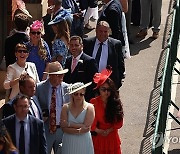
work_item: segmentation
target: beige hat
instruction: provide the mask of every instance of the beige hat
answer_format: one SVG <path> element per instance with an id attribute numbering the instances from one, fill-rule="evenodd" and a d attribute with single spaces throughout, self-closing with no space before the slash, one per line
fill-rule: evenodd
<path id="1" fill-rule="evenodd" d="M 63 69 L 61 65 L 58 61 L 54 61 L 56 62 L 52 62 L 48 64 L 48 72 L 43 72 L 48 74 L 50 75 L 57 74 L 64 74 L 68 72 L 68 69 Z"/>
<path id="2" fill-rule="evenodd" d="M 67 89 L 68 93 L 67 91 L 67 94 L 71 94 L 76 92 L 92 84 L 92 82 L 90 82 L 85 84 L 81 82 L 75 82 L 77 83 L 71 84 L 69 85 Z"/>
<path id="3" fill-rule="evenodd" d="M 29 18 L 32 18 L 32 16 L 27 9 L 22 8 L 18 8 L 22 11 L 22 13 L 26 14 Z"/>

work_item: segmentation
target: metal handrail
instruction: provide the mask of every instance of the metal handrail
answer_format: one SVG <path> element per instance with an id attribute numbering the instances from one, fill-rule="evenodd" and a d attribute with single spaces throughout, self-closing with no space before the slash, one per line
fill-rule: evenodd
<path id="1" fill-rule="evenodd" d="M 177 58 L 177 48 L 179 39 L 180 31 L 180 24 L 179 26 L 180 20 L 179 22 L 180 16 L 180 12 L 179 8 L 180 0 L 177 0 L 176 6 L 173 11 L 173 17 L 171 29 L 170 40 L 169 38 L 167 49 L 165 50 L 166 52 L 166 56 L 164 68 L 163 72 L 161 85 L 160 92 L 160 96 L 157 114 L 155 125 L 154 136 L 153 135 L 152 146 L 152 153 L 155 154 L 163 154 L 164 135 L 165 133 L 167 118 L 168 112 L 168 108 L 171 102 L 171 88 L 172 70 L 173 72 L 175 62 Z"/>

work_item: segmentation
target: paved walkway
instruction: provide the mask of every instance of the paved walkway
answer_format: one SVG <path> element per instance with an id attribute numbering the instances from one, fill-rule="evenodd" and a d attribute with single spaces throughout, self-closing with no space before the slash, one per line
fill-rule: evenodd
<path id="1" fill-rule="evenodd" d="M 166 33 L 167 29 L 165 29 L 169 7 L 170 0 L 163 0 L 162 11 L 162 19 L 160 35 L 158 39 L 156 40 L 151 39 L 152 32 L 150 29 L 148 35 L 142 40 L 134 38 L 136 43 L 131 46 L 131 52 L 132 58 L 126 61 L 126 78 L 122 88 L 120 92 L 122 101 L 124 106 L 124 126 L 121 128 L 119 133 L 121 138 L 122 144 L 122 154 L 147 154 L 151 153 L 151 142 L 152 136 L 154 129 L 152 126 L 155 119 L 153 112 L 157 109 L 158 103 L 160 83 L 158 78 L 162 73 L 162 67 L 163 63 L 164 53 L 163 49 L 166 44 Z M 138 32 L 138 28 L 132 26 L 132 37 Z M 90 36 L 94 35 L 94 30 L 85 35 Z M 170 146 L 171 154 L 173 154 L 173 147 Z"/>
<path id="2" fill-rule="evenodd" d="M 120 135 L 122 143 L 122 154 L 147 154 L 151 153 L 151 142 L 152 136 L 154 129 L 152 125 L 155 120 L 153 113 L 157 108 L 159 95 L 160 82 L 158 81 L 158 77 L 161 75 L 162 71 L 161 65 L 163 65 L 164 52 L 163 49 L 165 45 L 165 39 L 166 35 L 165 30 L 170 0 L 163 0 L 162 11 L 162 19 L 161 26 L 160 37 L 156 40 L 151 39 L 152 32 L 150 29 L 148 35 L 145 39 L 141 40 L 135 39 L 136 43 L 131 46 L 131 52 L 132 58 L 126 61 L 126 73 L 127 75 L 123 86 L 120 92 L 121 96 L 124 106 L 124 114 L 125 112 L 124 121 L 124 125 L 120 131 Z M 137 27 L 132 27 L 134 37 L 138 30 Z"/>

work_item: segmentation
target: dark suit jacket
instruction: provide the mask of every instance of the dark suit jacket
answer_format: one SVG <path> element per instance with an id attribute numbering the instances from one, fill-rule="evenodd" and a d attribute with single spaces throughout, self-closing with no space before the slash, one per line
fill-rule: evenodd
<path id="1" fill-rule="evenodd" d="M 121 42 L 118 40 L 114 39 L 110 37 L 108 39 L 108 54 L 107 67 L 109 64 L 112 68 L 112 73 L 110 77 L 115 83 L 118 89 L 119 88 L 120 88 L 122 84 L 121 85 L 121 81 L 124 77 L 125 67 L 123 55 L 122 50 Z M 84 52 L 90 56 L 92 56 L 96 39 L 96 37 L 94 37 L 90 38 L 84 39 L 83 44 L 84 48 Z"/>
<path id="2" fill-rule="evenodd" d="M 79 61 L 73 72 L 71 74 L 71 68 L 72 56 L 67 58 L 65 66 L 65 68 L 67 68 L 70 70 L 65 74 L 64 78 L 64 81 L 68 83 L 82 82 L 85 83 L 91 82 L 93 81 L 93 77 L 96 72 L 98 72 L 96 61 L 91 57 L 84 53 L 81 56 Z M 89 101 L 93 96 L 94 98 L 93 88 L 95 87 L 94 83 L 86 88 L 86 96 L 85 94 L 86 101 Z"/>
<path id="3" fill-rule="evenodd" d="M 13 105 L 14 104 L 12 104 L 14 99 L 11 100 L 5 104 L 4 104 L 2 108 L 3 114 L 3 118 L 5 118 L 15 113 L 15 111 Z M 32 98 L 39 112 L 40 118 L 42 121 L 42 111 L 38 100 L 36 96 L 32 96 L 34 97 L 31 97 L 31 100 Z"/>
<path id="4" fill-rule="evenodd" d="M 43 121 L 36 118 L 30 115 L 29 115 L 30 133 L 30 154 L 47 154 L 47 145 L 45 136 L 45 132 L 44 125 Z M 14 113 L 13 115 L 10 116 L 4 119 L 3 118 L 3 123 L 4 123 L 9 133 L 14 144 L 15 146 L 16 144 L 16 133 L 15 122 L 16 118 Z"/>
<path id="5" fill-rule="evenodd" d="M 5 53 L 6 67 L 7 67 L 11 64 L 15 63 L 16 62 L 15 51 L 15 46 L 19 43 L 27 42 L 29 41 L 29 37 L 26 34 L 22 33 L 16 33 L 11 36 L 6 38 L 5 43 Z"/>
<path id="6" fill-rule="evenodd" d="M 121 21 L 122 15 L 122 11 L 119 4 L 117 2 L 113 1 L 108 5 L 108 7 L 104 9 L 99 17 L 98 22 L 101 21 L 105 21 L 109 23 L 112 33 L 111 37 L 117 39 L 121 41 L 123 47 L 124 45 L 125 47 L 125 43 L 122 31 L 122 25 Z"/>

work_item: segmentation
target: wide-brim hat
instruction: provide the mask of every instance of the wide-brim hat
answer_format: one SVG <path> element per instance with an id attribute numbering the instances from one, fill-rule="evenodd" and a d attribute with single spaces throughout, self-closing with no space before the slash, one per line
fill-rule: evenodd
<path id="1" fill-rule="evenodd" d="M 56 15 L 56 17 L 47 24 L 49 25 L 53 25 L 58 23 L 71 17 L 71 12 L 70 14 L 71 10 L 68 9 L 64 9 L 60 11 L 58 15 Z"/>
<path id="2" fill-rule="evenodd" d="M 92 84 L 92 82 L 87 83 L 85 84 L 82 82 L 77 82 L 73 84 L 70 84 L 67 89 L 67 94 L 72 94 L 82 89 L 87 87 L 88 86 Z"/>
<path id="3" fill-rule="evenodd" d="M 100 88 L 99 87 L 103 84 L 104 84 L 107 79 L 109 78 L 112 73 L 112 70 L 110 69 L 105 69 L 100 72 L 102 73 L 96 73 L 93 78 L 94 83 L 96 83 L 96 87 L 94 89 Z"/>
<path id="4" fill-rule="evenodd" d="M 61 64 L 57 61 L 53 62 L 52 62 L 48 64 L 48 72 L 43 72 L 50 75 L 54 75 L 52 74 L 57 75 L 60 74 L 58 75 L 63 74 L 64 74 L 68 72 L 68 69 L 63 69 Z"/>
<path id="5" fill-rule="evenodd" d="M 29 18 L 32 18 L 32 16 L 27 9 L 22 8 L 18 8 L 22 11 L 22 13 L 26 14 Z"/>

